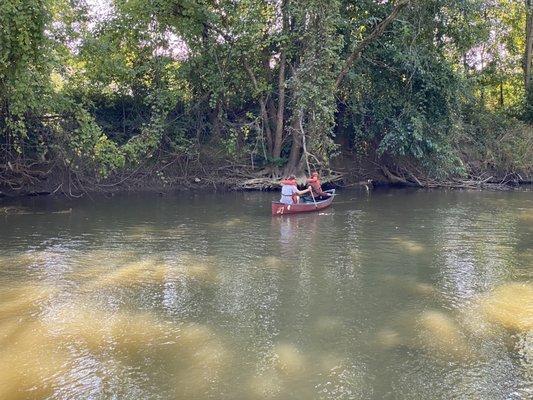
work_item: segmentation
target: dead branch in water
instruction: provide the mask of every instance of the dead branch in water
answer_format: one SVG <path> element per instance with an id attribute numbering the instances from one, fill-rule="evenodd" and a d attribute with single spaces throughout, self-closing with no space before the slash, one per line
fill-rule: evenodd
<path id="1" fill-rule="evenodd" d="M 403 186 L 425 188 L 442 188 L 465 189 L 479 189 L 502 190 L 508 190 L 522 179 L 518 174 L 506 174 L 503 180 L 495 180 L 493 176 L 484 177 L 482 176 L 465 179 L 454 178 L 445 180 L 439 180 L 419 177 L 413 172 L 405 167 L 396 166 L 395 173 L 391 172 L 387 166 L 379 164 L 375 164 L 378 165 L 383 175 L 390 184 Z"/>

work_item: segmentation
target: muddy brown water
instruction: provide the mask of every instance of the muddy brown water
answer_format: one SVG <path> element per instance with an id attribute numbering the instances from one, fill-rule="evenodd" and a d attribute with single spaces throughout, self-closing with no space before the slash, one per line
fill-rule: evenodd
<path id="1" fill-rule="evenodd" d="M 271 193 L 180 194 L 163 196 L 149 194 L 73 200 L 35 198 L 0 204 L 0 399 L 524 399 L 533 397 L 533 191 L 507 192 L 377 190 L 370 193 L 343 190 L 332 207 L 318 213 L 271 218 L 269 201 L 278 195 Z"/>

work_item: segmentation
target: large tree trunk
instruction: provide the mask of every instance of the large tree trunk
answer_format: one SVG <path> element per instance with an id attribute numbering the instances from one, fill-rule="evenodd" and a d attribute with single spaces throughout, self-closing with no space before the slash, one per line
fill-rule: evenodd
<path id="1" fill-rule="evenodd" d="M 274 159 L 280 158 L 283 139 L 284 125 L 285 101 L 286 61 L 286 51 L 283 43 L 280 55 L 280 64 L 278 80 L 278 89 L 279 93 L 278 98 L 278 105 L 275 125 L 276 129 L 274 139 L 274 146 L 272 155 Z M 288 28 L 288 20 L 286 10 L 286 1 L 283 1 L 281 5 L 282 21 L 282 28 L 283 32 L 287 32 Z"/>
<path id="2" fill-rule="evenodd" d="M 265 131 L 267 145 L 267 149 L 270 155 L 272 152 L 272 145 L 273 147 L 272 138 L 272 134 L 266 106 L 265 102 L 263 98 L 261 98 L 259 102 L 260 102 L 260 106 L 263 123 L 263 127 Z"/>
<path id="3" fill-rule="evenodd" d="M 275 159 L 280 157 L 283 138 L 284 123 L 285 101 L 285 76 L 286 58 L 285 51 L 282 51 L 280 58 L 280 67 L 278 83 L 279 89 L 279 93 L 277 113 L 276 120 L 276 129 L 274 139 L 274 146 L 272 156 Z"/>
<path id="4" fill-rule="evenodd" d="M 287 174 L 296 172 L 297 167 L 299 163 L 301 156 L 302 143 L 301 136 L 299 128 L 299 115 L 294 115 L 292 120 L 290 129 L 292 136 L 292 144 L 288 162 L 285 169 Z"/>

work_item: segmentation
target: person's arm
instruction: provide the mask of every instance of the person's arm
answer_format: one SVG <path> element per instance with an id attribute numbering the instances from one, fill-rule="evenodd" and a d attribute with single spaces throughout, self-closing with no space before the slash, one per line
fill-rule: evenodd
<path id="1" fill-rule="evenodd" d="M 308 193 L 310 193 L 312 189 L 310 185 L 307 189 L 300 191 L 296 191 L 296 194 L 300 196 L 301 195 Z"/>
<path id="2" fill-rule="evenodd" d="M 325 197 L 331 196 L 331 193 L 325 192 L 321 189 L 323 188 L 320 188 L 319 192 L 318 190 L 318 195 L 321 196 L 327 196 Z"/>

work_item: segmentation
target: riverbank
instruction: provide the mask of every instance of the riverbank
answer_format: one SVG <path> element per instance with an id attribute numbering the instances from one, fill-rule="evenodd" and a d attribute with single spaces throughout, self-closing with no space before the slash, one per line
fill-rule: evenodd
<path id="1" fill-rule="evenodd" d="M 237 165 L 225 165 L 227 166 L 208 169 L 196 168 L 185 174 L 179 174 L 175 171 L 164 174 L 160 171 L 144 170 L 129 171 L 106 180 L 82 178 L 70 173 L 42 175 L 18 186 L 0 185 L 0 199 L 23 197 L 56 195 L 76 198 L 96 194 L 105 194 L 149 192 L 164 193 L 201 190 L 206 191 L 267 191 L 279 189 L 278 181 L 284 174 L 276 171 L 267 175 L 264 170 L 255 172 Z M 332 170 L 322 172 L 322 179 L 324 186 L 332 188 L 360 188 L 364 190 L 370 190 L 375 187 L 395 187 L 464 189 L 511 190 L 533 183 L 532 174 L 506 173 L 494 171 L 480 173 L 464 177 L 454 177 L 438 180 L 416 175 L 404 167 L 391 168 L 386 165 L 357 164 L 352 164 Z M 296 174 L 301 185 L 305 185 L 305 173 Z"/>

